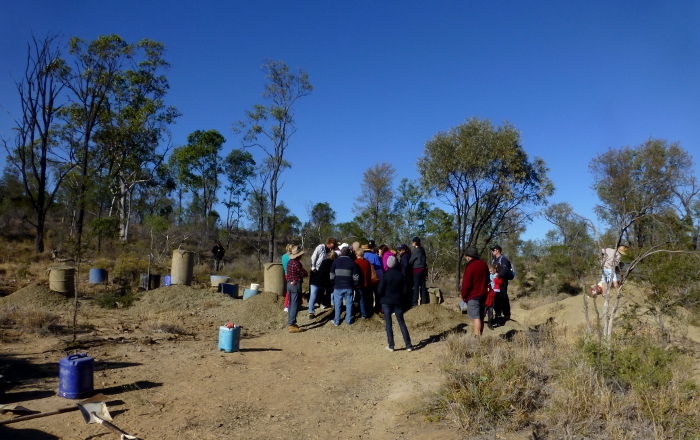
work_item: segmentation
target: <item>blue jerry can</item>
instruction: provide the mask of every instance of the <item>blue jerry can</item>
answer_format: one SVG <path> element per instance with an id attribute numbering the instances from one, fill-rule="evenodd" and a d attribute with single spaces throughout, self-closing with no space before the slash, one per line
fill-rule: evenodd
<path id="1" fill-rule="evenodd" d="M 227 353 L 239 351 L 240 336 L 241 328 L 242 327 L 236 326 L 230 329 L 224 326 L 220 326 L 219 337 L 218 349 L 227 352 Z"/>
<path id="2" fill-rule="evenodd" d="M 76 399 L 86 394 L 94 391 L 93 379 L 94 367 L 94 359 L 87 356 L 87 353 L 68 355 L 67 357 L 59 361 L 59 396 L 71 399 Z"/>

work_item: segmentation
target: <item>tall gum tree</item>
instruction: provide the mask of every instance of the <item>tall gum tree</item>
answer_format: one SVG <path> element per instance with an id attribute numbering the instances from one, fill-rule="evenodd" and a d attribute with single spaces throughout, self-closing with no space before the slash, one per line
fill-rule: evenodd
<path id="1" fill-rule="evenodd" d="M 456 286 L 459 287 L 459 276 L 462 251 L 469 246 L 476 246 L 481 254 L 496 236 L 508 232 L 500 229 L 508 218 L 528 218 L 518 213 L 526 207 L 543 204 L 554 191 L 553 185 L 547 176 L 547 169 L 543 160 L 537 157 L 531 162 L 521 144 L 520 132 L 506 120 L 502 126 L 494 127 L 488 119 L 480 120 L 477 116 L 456 127 L 437 134 L 425 144 L 424 152 L 417 163 L 422 186 L 454 211 L 457 234 Z"/>
<path id="2" fill-rule="evenodd" d="M 282 61 L 276 61 L 269 60 L 262 67 L 268 81 L 262 93 L 263 98 L 269 100 L 269 105 L 255 105 L 252 110 L 246 112 L 246 119 L 233 124 L 234 133 L 243 133 L 243 146 L 248 147 L 259 147 L 266 156 L 267 168 L 269 175 L 267 181 L 269 186 L 267 191 L 270 205 L 270 215 L 268 219 L 268 261 L 273 263 L 276 252 L 276 208 L 278 204 L 278 195 L 283 185 L 280 181 L 280 176 L 282 172 L 288 165 L 284 158 L 290 139 L 297 130 L 294 118 L 295 105 L 299 99 L 310 94 L 313 88 L 308 79 L 308 73 L 301 68 L 295 73 L 291 73 L 289 67 Z"/>
<path id="3" fill-rule="evenodd" d="M 42 40 L 33 39 L 27 50 L 27 62 L 22 79 L 16 84 L 21 106 L 21 116 L 15 123 L 15 139 L 14 146 L 9 146 L 7 141 L 3 141 L 7 154 L 8 163 L 18 171 L 26 195 L 30 202 L 35 217 L 29 221 L 35 228 L 35 251 L 41 254 L 44 250 L 44 233 L 47 214 L 63 181 L 75 165 L 70 149 L 63 144 L 60 134 L 60 122 L 59 113 L 66 102 L 66 96 L 62 93 L 64 85 L 61 79 L 67 74 L 68 70 L 58 45 L 58 36 L 50 35 Z"/>

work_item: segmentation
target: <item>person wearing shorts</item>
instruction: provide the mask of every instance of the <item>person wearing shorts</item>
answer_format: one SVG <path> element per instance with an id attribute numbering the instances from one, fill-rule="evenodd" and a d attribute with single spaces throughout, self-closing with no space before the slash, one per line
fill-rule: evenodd
<path id="1" fill-rule="evenodd" d="M 490 281 L 488 265 L 480 257 L 475 247 L 470 247 L 466 249 L 465 256 L 467 263 L 463 276 L 461 295 L 462 299 L 467 305 L 467 317 L 473 321 L 473 328 L 475 337 L 481 336 L 483 332 L 485 312 L 485 302 Z"/>

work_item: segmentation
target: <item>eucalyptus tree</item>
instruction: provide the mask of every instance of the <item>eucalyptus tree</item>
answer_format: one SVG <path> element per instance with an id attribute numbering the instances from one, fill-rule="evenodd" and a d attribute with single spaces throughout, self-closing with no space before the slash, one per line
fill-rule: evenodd
<path id="1" fill-rule="evenodd" d="M 219 175 L 223 172 L 222 161 L 219 154 L 226 140 L 217 130 L 202 131 L 198 130 L 188 135 L 188 144 L 174 148 L 170 158 L 170 163 L 174 169 L 179 182 L 187 188 L 193 195 L 192 205 L 196 210 L 201 209 L 205 223 L 205 229 L 209 230 L 209 217 L 212 212 L 212 208 L 217 199 L 217 194 L 220 184 Z"/>
<path id="2" fill-rule="evenodd" d="M 7 141 L 3 141 L 7 154 L 8 163 L 18 171 L 24 191 L 31 205 L 34 217 L 28 220 L 35 229 L 35 250 L 38 254 L 44 251 L 44 233 L 47 214 L 56 199 L 56 195 L 63 181 L 75 165 L 70 149 L 62 142 L 59 112 L 66 103 L 62 78 L 69 70 L 63 58 L 58 36 L 50 35 L 42 40 L 34 39 L 28 44 L 26 64 L 22 78 L 16 84 L 20 102 L 21 116 L 15 123 L 15 134 L 14 145 L 10 146 Z"/>
<path id="3" fill-rule="evenodd" d="M 596 213 L 615 230 L 619 238 L 615 248 L 625 240 L 629 243 L 633 242 L 639 247 L 648 246 L 651 242 L 650 236 L 655 223 L 652 217 L 665 208 L 671 206 L 674 194 L 692 174 L 692 158 L 677 142 L 670 144 L 666 140 L 653 138 L 635 147 L 626 146 L 619 149 L 610 149 L 592 160 L 589 167 L 595 182 L 593 187 L 602 203 L 596 206 Z"/>
<path id="4" fill-rule="evenodd" d="M 396 171 L 390 163 L 382 162 L 369 167 L 363 174 L 363 179 L 361 185 L 361 193 L 356 199 L 357 203 L 353 206 L 353 210 L 357 215 L 354 221 L 360 225 L 366 237 L 373 238 L 378 243 L 382 242 L 390 237 L 393 231 L 392 210 L 395 194 L 393 183 L 396 176 Z"/>
<path id="5" fill-rule="evenodd" d="M 423 235 L 425 231 L 425 222 L 430 210 L 430 204 L 425 193 L 418 182 L 409 181 L 407 178 L 402 178 L 399 185 L 393 208 L 394 228 L 394 233 L 396 242 L 408 242 L 412 236 Z"/>
<path id="6" fill-rule="evenodd" d="M 502 126 L 494 127 L 488 119 L 482 120 L 475 116 L 462 124 L 447 131 L 440 132 L 425 144 L 425 151 L 417 163 L 423 187 L 453 210 L 457 234 L 457 256 L 455 263 L 456 283 L 458 287 L 462 249 L 475 244 L 481 253 L 498 235 L 509 232 L 500 229 L 507 218 L 525 207 L 543 204 L 553 192 L 553 185 L 547 176 L 547 169 L 543 160 L 538 158 L 531 161 L 521 144 L 520 132 L 506 121 Z M 527 218 L 519 214 L 518 218 Z"/>
<path id="7" fill-rule="evenodd" d="M 135 50 L 143 54 L 141 58 L 134 58 L 133 65 L 126 69 L 115 79 L 112 92 L 106 106 L 105 119 L 95 134 L 95 142 L 101 146 L 106 156 L 107 177 L 114 198 L 119 220 L 119 237 L 121 241 L 128 241 L 134 189 L 154 179 L 157 168 L 161 165 L 168 150 L 168 145 L 160 152 L 160 145 L 169 141 L 169 127 L 180 114 L 175 107 L 166 105 L 164 99 L 169 87 L 164 72 L 170 65 L 163 59 L 164 44 L 144 39 L 135 45 Z"/>
<path id="8" fill-rule="evenodd" d="M 311 206 L 307 206 L 307 211 L 308 221 L 304 224 L 302 232 L 303 241 L 308 242 L 312 247 L 325 241 L 328 237 L 333 235 L 333 230 L 336 219 L 336 212 L 331 208 L 329 203 L 325 202 L 320 202 Z"/>
<path id="9" fill-rule="evenodd" d="M 78 252 L 81 248 L 82 233 L 86 208 L 86 195 L 88 186 L 95 170 L 102 169 L 106 165 L 107 156 L 103 150 L 92 141 L 99 124 L 104 122 L 107 111 L 107 103 L 124 65 L 134 54 L 134 45 L 128 43 L 117 35 L 101 36 L 89 43 L 76 37 L 69 41 L 69 52 L 73 57 L 73 68 L 63 77 L 65 87 L 70 90 L 72 102 L 63 109 L 67 128 L 67 134 L 77 161 L 78 179 L 77 193 L 76 240 Z"/>
<path id="10" fill-rule="evenodd" d="M 268 81 L 262 93 L 262 97 L 270 101 L 268 105 L 255 105 L 252 110 L 246 112 L 246 119 L 233 124 L 233 130 L 237 133 L 243 133 L 243 144 L 247 147 L 259 147 L 265 155 L 268 163 L 269 179 L 267 192 L 271 209 L 268 228 L 268 259 L 270 263 L 274 261 L 276 250 L 275 236 L 277 227 L 276 222 L 276 209 L 278 205 L 278 195 L 283 185 L 280 179 L 282 171 L 290 165 L 284 158 L 290 139 L 297 131 L 295 119 L 295 106 L 300 98 L 307 96 L 312 92 L 313 88 L 308 79 L 308 73 L 301 68 L 295 73 L 291 73 L 289 67 L 282 61 L 276 61 L 269 60 L 262 67 Z"/>
<path id="11" fill-rule="evenodd" d="M 249 180 L 254 176 L 256 164 L 251 153 L 238 149 L 234 149 L 224 158 L 223 171 L 228 183 L 225 187 L 228 194 L 228 198 L 224 203 L 227 209 L 225 228 L 227 232 L 228 240 L 230 241 L 233 229 L 238 230 L 243 213 L 243 204 L 250 192 Z"/>

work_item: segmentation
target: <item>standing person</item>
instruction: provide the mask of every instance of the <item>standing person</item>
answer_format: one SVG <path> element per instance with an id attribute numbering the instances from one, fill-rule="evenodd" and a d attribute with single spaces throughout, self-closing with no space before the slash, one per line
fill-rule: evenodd
<path id="1" fill-rule="evenodd" d="M 334 250 L 337 246 L 337 241 L 334 237 L 329 237 L 325 244 L 321 244 L 317 246 L 312 254 L 311 259 L 311 269 L 312 273 L 318 270 L 323 260 L 327 258 L 329 253 Z"/>
<path id="2" fill-rule="evenodd" d="M 295 246 L 290 256 L 290 260 L 287 265 L 287 289 L 290 294 L 290 299 L 288 315 L 288 329 L 290 333 L 302 332 L 296 323 L 297 315 L 299 308 L 303 279 L 309 275 L 303 267 L 300 260 L 304 252 L 299 246 Z"/>
<path id="3" fill-rule="evenodd" d="M 359 248 L 355 250 L 356 260 L 355 258 L 355 263 L 358 267 L 358 271 L 360 275 L 358 286 L 359 294 L 359 302 L 361 317 L 365 319 L 372 315 L 373 307 L 373 303 L 371 273 L 372 264 L 364 258 L 364 250 Z"/>
<path id="4" fill-rule="evenodd" d="M 496 295 L 500 294 L 502 279 L 497 277 L 498 265 L 489 265 L 490 281 L 490 288 L 485 304 L 486 308 L 486 312 L 488 316 L 488 328 L 493 331 L 494 325 L 494 303 Z"/>
<path id="5" fill-rule="evenodd" d="M 409 261 L 413 267 L 413 289 L 412 305 L 417 307 L 420 297 L 420 304 L 428 304 L 430 301 L 427 289 L 426 282 L 428 274 L 427 267 L 427 260 L 425 251 L 421 244 L 421 239 L 417 236 L 412 239 L 412 246 L 414 247 Z"/>
<path id="6" fill-rule="evenodd" d="M 386 350 L 394 352 L 394 344 L 392 314 L 395 314 L 404 340 L 407 351 L 412 351 L 413 349 L 408 330 L 405 323 L 403 314 L 404 312 L 403 304 L 405 304 L 404 276 L 401 272 L 396 257 L 392 255 L 387 260 L 388 269 L 381 281 L 380 281 L 378 289 L 382 297 L 381 302 L 384 309 L 385 327 L 387 335 L 388 344 Z"/>
<path id="7" fill-rule="evenodd" d="M 322 261 L 319 269 L 311 274 L 310 281 L 309 316 L 310 319 L 315 319 L 315 303 L 318 302 L 321 310 L 326 309 L 330 304 L 328 298 L 332 290 L 330 279 L 330 270 L 333 260 L 337 257 L 335 252 L 329 252 L 328 257 Z"/>
<path id="8" fill-rule="evenodd" d="M 485 302 L 488 291 L 489 281 L 490 283 L 488 265 L 481 260 L 476 248 L 470 247 L 466 249 L 465 256 L 467 263 L 463 276 L 461 292 L 462 299 L 467 305 L 467 314 L 468 318 L 473 320 L 473 328 L 475 337 L 479 337 L 483 332 L 485 312 Z"/>
<path id="9" fill-rule="evenodd" d="M 379 248 L 379 255 L 381 258 L 383 271 L 385 272 L 389 270 L 388 269 L 387 261 L 390 256 L 395 256 L 395 255 L 389 248 L 386 244 L 382 244 Z"/>
<path id="10" fill-rule="evenodd" d="M 346 306 L 346 321 L 347 325 L 351 325 L 352 321 L 353 293 L 354 287 L 358 285 L 359 281 L 359 275 L 356 264 L 349 256 L 350 247 L 346 247 L 341 250 L 341 255 L 333 262 L 330 272 L 330 279 L 333 284 L 333 300 L 335 307 L 334 325 L 339 327 L 343 299 L 345 300 Z"/>
<path id="11" fill-rule="evenodd" d="M 507 321 L 511 319 L 510 305 L 508 295 L 508 287 L 511 271 L 511 263 L 502 253 L 502 249 L 499 245 L 492 247 L 492 254 L 493 258 L 492 263 L 498 265 L 497 277 L 502 280 L 501 287 L 501 292 L 495 296 L 494 307 L 495 317 L 498 318 L 503 317 Z"/>
<path id="12" fill-rule="evenodd" d="M 381 280 L 383 276 L 383 266 L 380 258 L 377 254 L 376 247 L 374 240 L 369 240 L 367 247 L 368 247 L 367 251 L 364 253 L 364 257 L 374 268 L 378 278 Z M 381 307 L 380 300 L 381 298 L 378 293 L 378 283 L 374 284 L 373 285 L 372 291 L 374 298 L 373 302 L 374 306 L 374 313 L 380 313 Z"/>
<path id="13" fill-rule="evenodd" d="M 404 277 L 404 289 L 407 293 L 403 297 L 407 299 L 407 304 L 404 304 L 406 310 L 410 309 L 412 305 L 413 287 L 413 266 L 410 261 L 412 254 L 410 248 L 405 244 L 401 244 L 398 249 L 401 270 Z"/>
<path id="14" fill-rule="evenodd" d="M 212 253 L 215 261 L 215 271 L 218 272 L 223 269 L 223 259 L 225 254 L 225 250 L 219 241 L 217 241 L 212 249 Z"/>
<path id="15" fill-rule="evenodd" d="M 287 265 L 290 259 L 291 252 L 294 246 L 291 244 L 287 244 L 285 248 L 286 252 L 281 258 L 285 279 L 286 281 L 287 273 Z M 285 294 L 284 311 L 288 313 L 289 299 L 289 293 L 286 287 L 286 282 L 285 284 Z"/>

